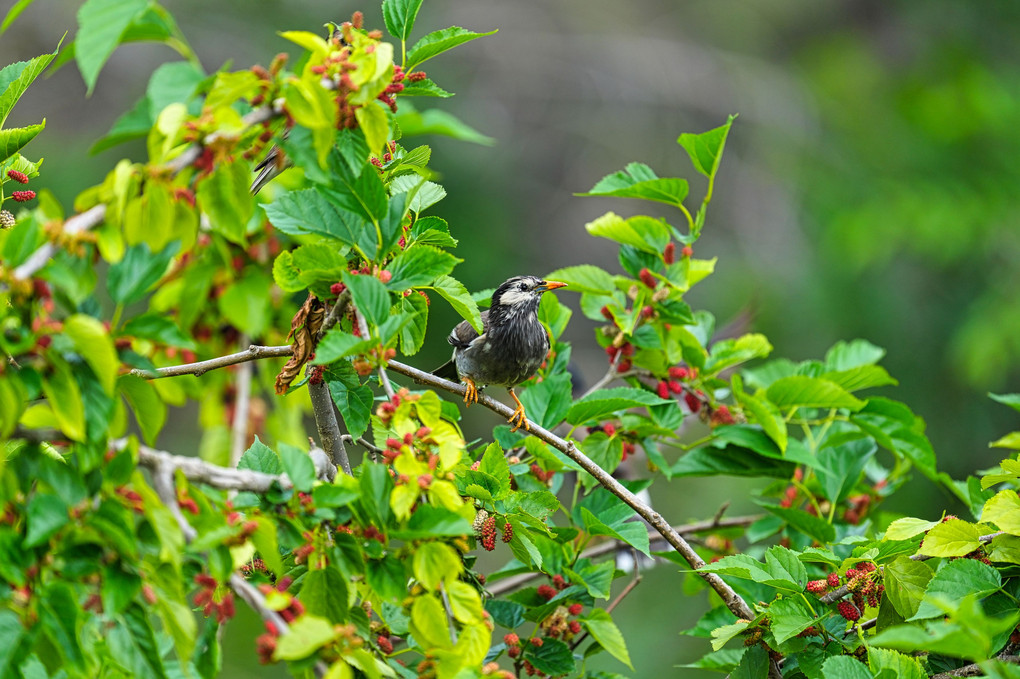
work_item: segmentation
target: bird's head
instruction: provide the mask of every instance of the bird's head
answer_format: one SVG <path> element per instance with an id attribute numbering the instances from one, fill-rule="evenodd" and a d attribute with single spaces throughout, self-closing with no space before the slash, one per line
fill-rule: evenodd
<path id="1" fill-rule="evenodd" d="M 533 276 L 524 275 L 510 278 L 497 288 L 492 297 L 491 309 L 495 310 L 499 308 L 512 314 L 523 310 L 536 310 L 542 294 L 547 291 L 566 286 L 565 282 L 549 281 Z"/>

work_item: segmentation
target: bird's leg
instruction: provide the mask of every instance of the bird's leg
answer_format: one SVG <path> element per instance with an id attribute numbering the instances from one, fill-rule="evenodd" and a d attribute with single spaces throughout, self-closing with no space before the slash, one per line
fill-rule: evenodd
<path id="1" fill-rule="evenodd" d="M 523 427 L 526 431 L 530 431 L 530 427 L 526 418 L 524 406 L 518 398 L 512 387 L 507 390 L 516 403 L 517 407 L 509 419 L 509 423 L 514 425 L 511 431 L 514 432 Z"/>
<path id="2" fill-rule="evenodd" d="M 468 377 L 462 377 L 461 380 L 466 388 L 464 399 L 464 402 L 468 408 L 472 403 L 476 403 L 478 399 L 478 392 L 474 380 Z"/>

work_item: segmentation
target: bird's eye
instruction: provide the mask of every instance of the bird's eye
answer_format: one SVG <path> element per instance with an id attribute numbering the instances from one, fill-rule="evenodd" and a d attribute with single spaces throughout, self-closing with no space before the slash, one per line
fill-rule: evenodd
<path id="1" fill-rule="evenodd" d="M 519 284 L 519 290 L 523 291 L 527 291 L 529 286 L 525 283 L 523 282 Z"/>

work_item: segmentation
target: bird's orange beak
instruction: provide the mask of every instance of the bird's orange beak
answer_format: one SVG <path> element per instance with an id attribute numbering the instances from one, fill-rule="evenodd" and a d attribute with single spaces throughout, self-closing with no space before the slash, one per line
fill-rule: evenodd
<path id="1" fill-rule="evenodd" d="M 544 281 L 539 287 L 544 291 L 546 291 L 567 286 L 567 283 L 555 281 Z"/>

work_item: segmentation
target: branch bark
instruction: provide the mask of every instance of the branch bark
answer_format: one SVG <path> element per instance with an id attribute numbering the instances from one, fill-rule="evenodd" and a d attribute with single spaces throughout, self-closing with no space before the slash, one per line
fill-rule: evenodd
<path id="1" fill-rule="evenodd" d="M 244 351 L 194 363 L 170 366 L 149 371 L 138 369 L 131 369 L 127 374 L 149 379 L 157 379 L 185 375 L 192 375 L 199 376 L 211 370 L 260 359 L 290 356 L 293 352 L 290 345 L 276 346 L 268 346 L 250 345 L 248 349 Z"/>

